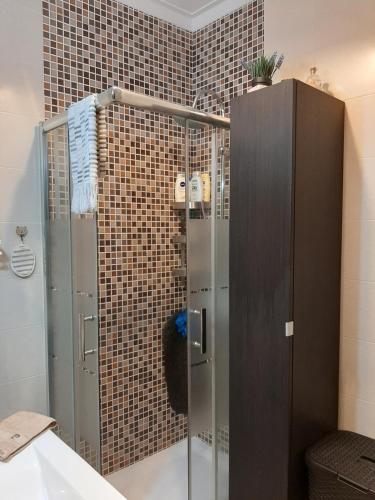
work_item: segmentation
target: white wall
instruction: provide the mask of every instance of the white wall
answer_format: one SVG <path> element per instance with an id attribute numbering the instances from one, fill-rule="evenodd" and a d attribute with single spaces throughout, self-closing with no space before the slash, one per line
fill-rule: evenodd
<path id="1" fill-rule="evenodd" d="M 265 53 L 271 53 L 275 50 L 283 52 L 286 58 L 285 64 L 280 74 L 281 78 L 295 77 L 306 81 L 310 66 L 317 66 L 322 79 L 329 82 L 329 87 L 335 95 L 346 100 L 343 230 L 341 346 L 340 391 L 340 427 L 375 437 L 375 27 L 375 0 L 265 0 Z"/>
<path id="2" fill-rule="evenodd" d="M 41 210 L 39 178 L 39 171 L 34 142 L 34 128 L 43 117 L 42 52 L 42 17 L 40 0 L 1 0 L 0 33 L 0 237 L 5 254 L 0 261 L 0 419 L 19 409 L 27 409 L 46 412 L 46 360 L 43 297 Z M 29 233 L 25 242 L 37 252 L 37 267 L 34 275 L 27 279 L 17 278 L 8 267 L 7 259 L 19 241 L 15 233 L 17 225 L 27 225 Z"/>

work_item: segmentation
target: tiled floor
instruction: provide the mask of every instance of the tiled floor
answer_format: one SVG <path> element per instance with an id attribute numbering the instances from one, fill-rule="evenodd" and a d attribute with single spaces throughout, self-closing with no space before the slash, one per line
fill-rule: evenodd
<path id="1" fill-rule="evenodd" d="M 183 440 L 175 445 L 144 460 L 132 466 L 107 476 L 107 480 L 129 500 L 187 500 L 188 482 L 187 440 Z M 209 500 L 211 452 L 211 448 L 205 443 L 199 439 L 194 438 L 192 444 L 192 458 L 193 490 L 192 495 L 195 500 Z M 223 489 L 221 483 L 227 480 L 226 474 L 222 470 L 219 476 L 219 488 Z M 227 470 L 227 461 L 221 455 L 219 468 Z M 219 498 L 225 498 L 225 494 L 219 494 Z"/>

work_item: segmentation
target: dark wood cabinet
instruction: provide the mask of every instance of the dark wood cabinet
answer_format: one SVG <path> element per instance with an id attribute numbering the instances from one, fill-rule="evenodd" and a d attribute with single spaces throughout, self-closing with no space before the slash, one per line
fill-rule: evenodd
<path id="1" fill-rule="evenodd" d="M 230 500 L 307 500 L 307 476 L 304 460 L 305 449 L 337 427 L 338 399 L 342 185 L 344 103 L 297 80 L 287 80 L 271 87 L 242 96 L 231 102 L 231 197 L 230 246 Z"/>

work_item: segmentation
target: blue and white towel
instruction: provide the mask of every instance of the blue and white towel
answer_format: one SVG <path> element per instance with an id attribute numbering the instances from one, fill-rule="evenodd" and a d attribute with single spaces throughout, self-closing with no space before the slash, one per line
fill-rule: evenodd
<path id="1" fill-rule="evenodd" d="M 72 181 L 72 195 L 71 212 L 81 214 L 90 211 L 95 211 L 97 207 L 98 164 L 97 147 L 96 95 L 91 95 L 86 98 L 70 106 L 68 112 L 69 143 Z"/>

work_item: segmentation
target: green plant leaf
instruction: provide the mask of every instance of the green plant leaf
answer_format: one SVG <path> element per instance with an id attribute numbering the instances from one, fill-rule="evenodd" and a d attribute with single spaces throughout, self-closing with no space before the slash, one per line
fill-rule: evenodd
<path id="1" fill-rule="evenodd" d="M 264 78 L 271 79 L 275 73 L 281 66 L 284 60 L 283 54 L 278 57 L 278 53 L 274 52 L 271 56 L 268 57 L 264 55 L 261 56 L 257 59 L 251 62 L 241 61 L 242 66 L 248 71 L 252 78 L 257 78 L 261 77 Z"/>

